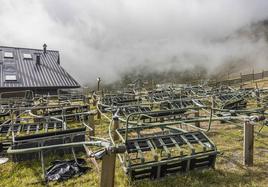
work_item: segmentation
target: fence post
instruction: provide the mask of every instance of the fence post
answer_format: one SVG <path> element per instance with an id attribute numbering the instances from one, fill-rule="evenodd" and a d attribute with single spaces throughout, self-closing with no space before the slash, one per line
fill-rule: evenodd
<path id="1" fill-rule="evenodd" d="M 254 83 L 254 70 L 253 68 L 252 75 L 252 79 Z"/>
<path id="2" fill-rule="evenodd" d="M 230 83 L 230 79 L 229 81 L 230 76 L 229 78 L 229 73 L 228 71 L 227 78 L 227 84 L 229 87 Z"/>
<path id="3" fill-rule="evenodd" d="M 253 154 L 254 138 L 254 127 L 249 121 L 245 121 L 244 128 L 244 165 L 249 166 L 253 166 Z"/>

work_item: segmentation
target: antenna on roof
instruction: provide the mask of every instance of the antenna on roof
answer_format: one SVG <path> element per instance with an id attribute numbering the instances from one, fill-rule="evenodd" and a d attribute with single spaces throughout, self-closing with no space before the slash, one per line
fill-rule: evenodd
<path id="1" fill-rule="evenodd" d="M 45 42 L 43 45 L 43 53 L 46 54 L 47 52 L 46 47 L 47 49 L 47 46 Z"/>

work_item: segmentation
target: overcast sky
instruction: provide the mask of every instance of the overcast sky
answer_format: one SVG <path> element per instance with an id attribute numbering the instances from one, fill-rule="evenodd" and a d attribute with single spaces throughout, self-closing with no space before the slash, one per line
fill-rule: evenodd
<path id="1" fill-rule="evenodd" d="M 48 49 L 59 50 L 61 55 L 61 64 L 67 71 L 82 83 L 91 83 L 96 81 L 96 77 L 100 76 L 105 82 L 111 82 L 118 79 L 120 74 L 125 71 L 130 71 L 134 67 L 149 67 L 154 71 L 166 71 L 171 69 L 182 70 L 191 68 L 197 64 L 203 64 L 210 72 L 230 58 L 247 58 L 256 60 L 256 64 L 264 64 L 267 60 L 267 43 L 262 39 L 255 41 L 246 39 L 236 38 L 226 41 L 224 39 L 234 34 L 238 29 L 248 26 L 252 23 L 268 18 L 268 0 L 262 0 L 132 0 L 4 0 L 0 0 L 0 45 L 36 48 L 41 48 L 44 42 L 48 44 Z"/>

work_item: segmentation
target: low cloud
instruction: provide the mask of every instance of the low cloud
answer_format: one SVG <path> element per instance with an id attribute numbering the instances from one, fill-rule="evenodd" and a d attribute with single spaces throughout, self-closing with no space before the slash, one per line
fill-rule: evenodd
<path id="1" fill-rule="evenodd" d="M 128 0 L 78 0 L 74 1 L 60 0 L 26 0 L 22 1 L 10 0 L 0 0 L 0 45 L 40 48 L 43 43 L 47 43 L 49 49 L 60 50 L 62 66 L 83 84 L 96 82 L 96 77 L 101 77 L 107 84 L 118 80 L 123 72 L 131 72 L 131 68 L 144 67 L 157 72 L 173 70 L 182 71 L 192 68 L 197 65 L 202 65 L 210 72 L 214 72 L 226 62 L 245 61 L 246 68 L 259 67 L 264 67 L 268 57 L 268 48 L 267 41 L 264 36 L 252 38 L 250 29 L 245 35 L 238 34 L 241 29 L 248 28 L 253 24 L 268 18 L 268 2 L 264 0 L 238 0 L 234 1 L 228 0 L 190 0 L 186 1 L 180 0 L 138 0 L 134 1 Z"/>

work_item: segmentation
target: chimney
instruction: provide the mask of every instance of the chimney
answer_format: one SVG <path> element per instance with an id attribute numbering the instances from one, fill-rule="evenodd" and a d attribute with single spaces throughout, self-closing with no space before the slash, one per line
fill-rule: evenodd
<path id="1" fill-rule="evenodd" d="M 36 65 L 41 65 L 41 57 L 40 59 L 41 55 L 40 53 L 35 53 L 36 57 Z"/>
<path id="2" fill-rule="evenodd" d="M 46 42 L 45 44 L 44 42 L 43 49 L 43 53 L 46 54 L 47 52 L 46 48 L 47 48 Z"/>
<path id="3" fill-rule="evenodd" d="M 57 63 L 60 64 L 60 56 L 58 56 Z"/>

